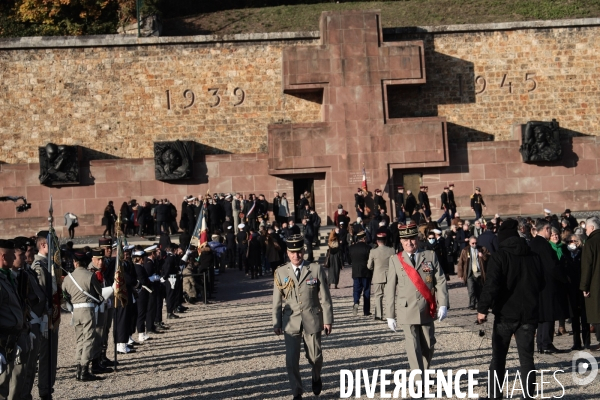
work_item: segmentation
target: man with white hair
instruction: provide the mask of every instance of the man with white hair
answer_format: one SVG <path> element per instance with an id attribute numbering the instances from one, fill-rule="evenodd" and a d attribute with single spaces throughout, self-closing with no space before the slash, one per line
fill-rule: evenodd
<path id="1" fill-rule="evenodd" d="M 595 327 L 597 339 L 600 331 L 600 218 L 595 216 L 586 219 L 586 233 L 588 237 L 582 252 L 581 263 L 581 275 L 580 288 L 583 292 L 588 322 Z M 600 351 L 600 344 L 590 347 L 594 351 Z"/>

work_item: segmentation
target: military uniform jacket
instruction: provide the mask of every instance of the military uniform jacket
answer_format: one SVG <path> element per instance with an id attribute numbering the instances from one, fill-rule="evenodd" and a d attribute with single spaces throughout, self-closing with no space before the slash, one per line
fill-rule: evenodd
<path id="1" fill-rule="evenodd" d="M 429 308 L 427 302 L 421 295 L 404 270 L 396 254 L 389 258 L 389 267 L 384 295 L 386 306 L 385 318 L 397 318 L 398 325 L 415 325 L 431 323 L 435 320 L 429 314 Z M 416 269 L 426 285 L 434 294 L 438 308 L 443 305 L 449 308 L 449 299 L 445 277 L 441 267 L 434 252 L 426 250 L 416 253 Z M 405 251 L 402 255 L 407 265 L 412 265 L 408 255 Z"/>
<path id="2" fill-rule="evenodd" d="M 441 209 L 444 210 L 450 209 L 450 204 L 449 200 L 448 193 L 444 192 L 442 192 L 441 197 Z"/>
<path id="3" fill-rule="evenodd" d="M 471 196 L 471 208 L 476 209 L 481 209 L 482 206 L 485 206 L 485 203 L 481 194 L 478 194 L 476 193 Z"/>
<path id="4" fill-rule="evenodd" d="M 0 273 L 0 331 L 4 330 L 21 330 L 23 326 L 23 312 L 16 289 L 4 273 Z M 4 334 L 16 334 L 13 332 L 0 332 Z"/>
<path id="5" fill-rule="evenodd" d="M 34 261 L 31 266 L 31 270 L 35 273 L 39 286 L 43 292 L 45 297 L 45 303 L 42 311 L 42 307 L 33 308 L 42 314 L 38 314 L 35 310 L 37 316 L 39 317 L 44 314 L 48 314 L 52 309 L 52 282 L 52 277 L 50 272 L 47 267 L 47 257 L 36 254 L 34 257 Z"/>
<path id="6" fill-rule="evenodd" d="M 386 246 L 377 246 L 379 247 L 370 250 L 369 257 L 367 265 L 369 269 L 373 271 L 372 284 L 383 284 L 387 282 L 387 274 L 389 267 L 390 257 L 395 255 L 395 252 L 393 248 Z"/>
<path id="7" fill-rule="evenodd" d="M 100 283 L 97 279 L 94 273 L 84 268 L 75 268 L 71 275 L 83 290 L 102 302 L 104 300 L 101 296 L 102 287 Z M 63 288 L 71 297 L 71 304 L 92 303 L 96 303 L 93 299 L 84 294 L 75 284 L 71 278 L 67 276 L 64 279 L 63 284 Z"/>
<path id="8" fill-rule="evenodd" d="M 318 263 L 309 264 L 304 262 L 299 280 L 297 280 L 292 264 L 288 262 L 280 267 L 275 272 L 276 282 L 273 293 L 273 325 L 275 329 L 279 328 L 288 333 L 298 333 L 302 331 L 308 334 L 313 334 L 322 331 L 324 324 L 333 324 L 333 307 L 326 275 Z M 288 288 L 280 290 L 277 286 L 277 281 L 283 286 L 289 285 Z M 285 297 L 289 289 L 289 294 Z"/>

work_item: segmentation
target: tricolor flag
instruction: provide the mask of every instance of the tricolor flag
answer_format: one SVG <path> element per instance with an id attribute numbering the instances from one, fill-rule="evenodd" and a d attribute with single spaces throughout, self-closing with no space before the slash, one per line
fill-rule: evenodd
<path id="1" fill-rule="evenodd" d="M 115 304 L 114 303 L 115 308 L 123 308 L 127 306 L 128 300 L 128 295 L 124 278 L 125 274 L 124 269 L 124 257 L 122 233 L 119 226 L 117 229 L 116 263 L 113 287 L 114 292 Z"/>
<path id="2" fill-rule="evenodd" d="M 191 238 L 198 240 L 198 246 L 204 243 L 208 242 L 208 232 L 206 219 L 207 209 L 207 202 L 206 197 L 201 205 L 196 225 Z M 206 196 L 209 196 L 208 192 Z"/>
<path id="3" fill-rule="evenodd" d="M 367 179 L 366 172 L 364 167 L 363 165 L 362 174 L 362 186 L 361 186 L 364 191 L 368 191 L 367 183 Z"/>

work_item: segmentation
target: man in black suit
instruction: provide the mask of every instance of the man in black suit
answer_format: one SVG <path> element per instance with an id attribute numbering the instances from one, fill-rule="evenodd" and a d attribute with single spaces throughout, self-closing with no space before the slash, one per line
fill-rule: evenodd
<path id="1" fill-rule="evenodd" d="M 356 316 L 358 312 L 361 293 L 363 296 L 363 315 L 366 316 L 371 315 L 370 310 L 370 304 L 371 282 L 373 273 L 368 267 L 369 253 L 370 255 L 371 248 L 365 241 L 366 233 L 363 231 L 357 234 L 357 242 L 349 248 L 349 261 L 352 265 L 352 277 L 354 281 L 354 291 L 353 289 L 354 301 L 353 312 Z"/>
<path id="2" fill-rule="evenodd" d="M 536 220 L 536 236 L 531 239 L 529 246 L 532 252 L 538 255 L 541 261 L 541 266 L 542 278 L 545 284 L 539 295 L 540 302 L 539 307 L 539 320 L 537 332 L 537 344 L 538 352 L 549 354 L 562 352 L 553 345 L 554 325 L 556 320 L 565 319 L 569 317 L 568 303 L 564 289 L 568 284 L 568 279 L 562 265 L 559 261 L 556 253 L 552 248 L 549 242 L 551 234 L 551 230 L 549 222 L 543 219 Z"/>
<path id="3" fill-rule="evenodd" d="M 493 233 L 494 228 L 494 224 L 489 221 L 486 225 L 486 229 L 482 234 L 477 237 L 477 246 L 484 247 L 492 254 L 499 249 L 499 245 L 498 238 L 494 232 Z"/>
<path id="4" fill-rule="evenodd" d="M 162 201 L 155 207 L 156 219 L 156 227 L 157 229 L 156 234 L 159 235 L 164 232 L 168 234 L 169 232 L 170 209 L 169 205 Z"/>
<path id="5" fill-rule="evenodd" d="M 306 246 L 307 262 L 311 263 L 314 262 L 313 247 L 314 232 L 314 228 L 307 218 L 304 218 L 302 221 L 305 246 Z"/>

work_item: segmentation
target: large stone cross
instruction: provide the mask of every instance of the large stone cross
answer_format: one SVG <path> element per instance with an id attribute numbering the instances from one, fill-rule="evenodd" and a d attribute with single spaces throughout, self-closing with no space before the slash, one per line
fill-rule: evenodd
<path id="1" fill-rule="evenodd" d="M 273 175 L 324 172 L 331 174 L 332 203 L 338 198 L 344 198 L 357 187 L 348 176 L 360 171 L 363 163 L 377 186 L 385 186 L 388 182 L 393 168 L 415 168 L 449 166 L 445 118 L 415 118 L 389 119 L 386 85 L 417 85 L 426 83 L 424 49 L 423 41 L 383 42 L 379 11 L 352 11 L 347 12 L 323 12 L 320 19 L 321 44 L 317 45 L 296 46 L 284 49 L 282 57 L 283 91 L 291 94 L 312 91 L 323 91 L 321 122 L 298 124 L 275 124 L 269 126 L 269 172 Z"/>

